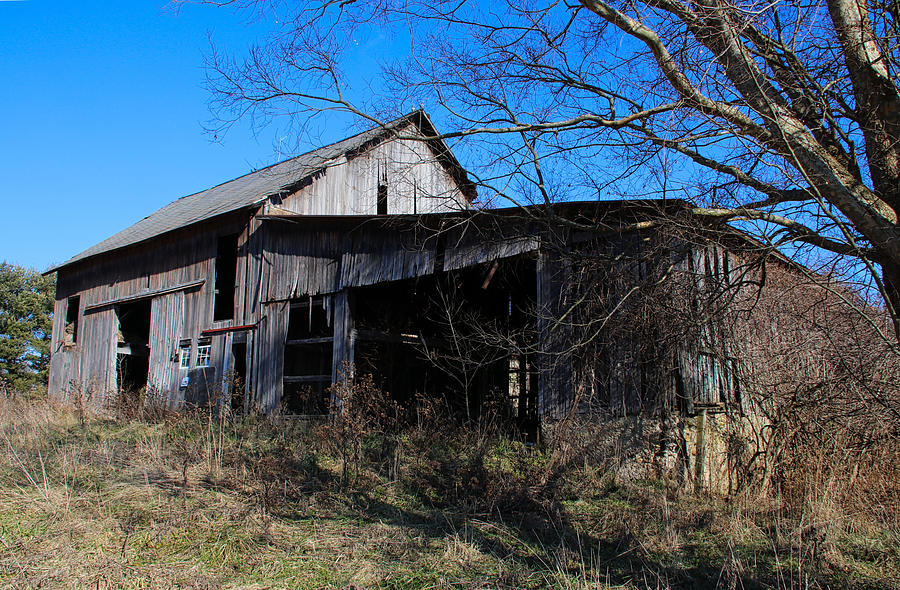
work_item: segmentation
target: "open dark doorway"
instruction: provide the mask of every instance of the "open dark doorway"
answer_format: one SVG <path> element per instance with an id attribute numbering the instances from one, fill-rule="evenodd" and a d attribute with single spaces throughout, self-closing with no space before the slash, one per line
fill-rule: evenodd
<path id="1" fill-rule="evenodd" d="M 362 287 L 353 290 L 353 314 L 355 330 L 355 364 L 358 375 L 373 375 L 374 383 L 402 406 L 411 409 L 423 399 L 429 398 L 462 422 L 489 417 L 519 428 L 530 439 L 537 428 L 536 304 L 536 259 L 530 255 L 498 260 L 429 276 Z"/>
<path id="2" fill-rule="evenodd" d="M 231 410 L 236 413 L 244 412 L 244 396 L 247 374 L 247 346 L 246 342 L 236 342 L 232 344 L 233 368 L 231 379 Z"/>
<path id="3" fill-rule="evenodd" d="M 119 326 L 117 336 L 117 370 L 118 388 L 120 392 L 137 392 L 146 387 L 148 383 L 150 349 L 149 345 L 151 316 L 151 300 L 147 299 L 129 303 L 120 304 L 116 309 Z"/>

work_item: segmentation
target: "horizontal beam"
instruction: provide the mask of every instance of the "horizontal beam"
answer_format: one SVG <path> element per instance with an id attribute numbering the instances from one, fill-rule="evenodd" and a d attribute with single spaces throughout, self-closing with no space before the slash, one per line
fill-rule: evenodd
<path id="1" fill-rule="evenodd" d="M 85 312 L 93 311 L 108 306 L 131 302 L 176 292 L 193 290 L 201 287 L 205 283 L 205 279 L 201 279 L 195 281 L 179 284 L 174 286 L 161 289 L 144 291 L 127 296 L 103 301 L 85 306 Z"/>
<path id="2" fill-rule="evenodd" d="M 117 343 L 117 354 L 121 354 L 130 356 L 149 357 L 149 348 L 147 345 L 126 343 Z"/>
<path id="3" fill-rule="evenodd" d="M 411 345 L 426 345 L 432 348 L 438 348 L 445 349 L 451 347 L 451 343 L 447 338 L 431 337 L 424 339 L 417 334 L 401 333 L 394 333 L 368 329 L 355 329 L 353 332 L 353 338 L 360 341 L 381 342 Z"/>
<path id="4" fill-rule="evenodd" d="M 257 328 L 257 324 L 248 324 L 244 325 L 226 327 L 214 328 L 204 330 L 200 333 L 203 335 L 213 335 L 231 332 L 254 330 Z"/>

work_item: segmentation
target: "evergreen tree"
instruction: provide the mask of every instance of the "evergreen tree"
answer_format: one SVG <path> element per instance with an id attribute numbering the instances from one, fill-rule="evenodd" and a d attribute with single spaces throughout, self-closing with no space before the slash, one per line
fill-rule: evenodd
<path id="1" fill-rule="evenodd" d="M 23 391 L 46 383 L 49 363 L 53 305 L 55 296 L 55 277 L 41 275 L 38 271 L 3 262 L 0 266 L 0 388 Z"/>

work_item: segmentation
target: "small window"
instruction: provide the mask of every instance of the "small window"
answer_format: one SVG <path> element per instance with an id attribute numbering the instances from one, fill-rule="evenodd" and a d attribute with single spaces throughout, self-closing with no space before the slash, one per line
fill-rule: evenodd
<path id="1" fill-rule="evenodd" d="M 210 366 L 211 344 L 209 341 L 200 341 L 198 344 L 196 366 L 199 367 L 206 367 Z"/>
<path id="2" fill-rule="evenodd" d="M 192 346 L 190 340 L 186 341 L 182 341 L 179 346 L 179 367 L 182 369 L 190 369 L 190 359 Z"/>
<path id="3" fill-rule="evenodd" d="M 66 319 L 64 341 L 65 345 L 73 345 L 77 342 L 80 301 L 80 296 L 74 296 L 67 299 Z"/>

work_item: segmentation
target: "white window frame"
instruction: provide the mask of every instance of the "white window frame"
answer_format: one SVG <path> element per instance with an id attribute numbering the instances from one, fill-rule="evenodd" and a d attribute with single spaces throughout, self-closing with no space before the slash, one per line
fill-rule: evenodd
<path id="1" fill-rule="evenodd" d="M 198 343 L 197 352 L 196 367 L 209 367 L 211 358 L 211 342 L 204 342 L 202 343 Z"/>
<path id="2" fill-rule="evenodd" d="M 179 346 L 179 369 L 190 369 L 191 365 L 190 360 L 192 349 L 192 342 L 182 342 Z"/>

